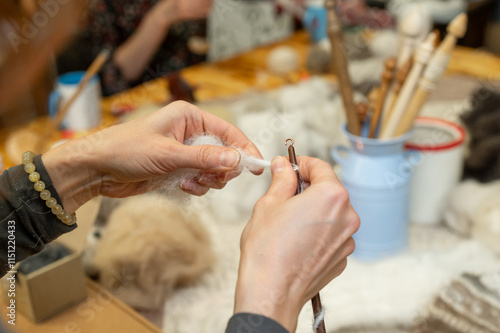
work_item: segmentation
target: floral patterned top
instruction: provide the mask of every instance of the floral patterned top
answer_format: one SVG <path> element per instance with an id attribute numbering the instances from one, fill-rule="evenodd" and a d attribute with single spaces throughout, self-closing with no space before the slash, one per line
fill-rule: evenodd
<path id="1" fill-rule="evenodd" d="M 205 60 L 205 56 L 197 55 L 189 51 L 187 43 L 190 36 L 205 35 L 205 20 L 194 21 L 177 23 L 171 27 L 165 40 L 140 78 L 133 82 L 129 82 L 122 76 L 118 67 L 110 59 L 104 66 L 101 72 L 101 80 L 103 92 L 105 96 L 119 92 L 150 80 L 164 76 L 168 73 Z M 82 37 L 88 48 L 87 52 L 92 60 L 105 48 L 113 50 L 126 41 L 139 26 L 143 17 L 159 0 L 92 0 L 88 18 L 88 26 Z"/>

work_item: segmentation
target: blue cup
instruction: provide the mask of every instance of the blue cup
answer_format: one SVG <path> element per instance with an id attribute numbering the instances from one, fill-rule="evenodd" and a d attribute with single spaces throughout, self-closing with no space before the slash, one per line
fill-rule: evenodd
<path id="1" fill-rule="evenodd" d="M 375 260 L 402 252 L 408 247 L 409 203 L 411 172 L 412 166 L 408 161 L 404 146 L 405 142 L 410 138 L 411 132 L 397 138 L 385 139 L 372 139 L 353 135 L 344 128 L 345 133 L 350 141 L 351 147 L 339 146 L 334 147 L 331 152 L 332 158 L 341 166 L 340 179 L 349 193 L 351 203 L 360 217 L 361 225 L 353 237 L 356 243 L 356 249 L 352 255 L 362 260 Z"/>
<path id="2" fill-rule="evenodd" d="M 328 37 L 327 26 L 327 12 L 326 8 L 322 5 L 308 5 L 306 9 L 304 16 L 303 21 L 305 27 L 309 33 L 313 42 L 317 44 Z"/>

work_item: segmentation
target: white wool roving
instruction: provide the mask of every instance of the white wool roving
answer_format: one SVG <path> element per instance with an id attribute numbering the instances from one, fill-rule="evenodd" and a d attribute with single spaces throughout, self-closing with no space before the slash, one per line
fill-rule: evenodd
<path id="1" fill-rule="evenodd" d="M 210 180 L 213 175 L 200 175 L 200 170 L 194 169 L 180 169 L 171 173 L 162 181 L 155 180 L 155 182 L 150 184 L 150 190 L 158 190 L 168 196 L 172 199 L 176 199 L 182 201 L 189 201 L 189 196 L 184 194 L 180 189 L 182 183 L 187 180 L 194 180 L 203 181 L 205 178 L 206 181 Z M 242 172 L 247 171 L 253 172 L 265 169 L 271 167 L 271 161 L 267 160 L 259 159 L 247 153 L 240 148 L 236 147 L 230 147 L 237 150 L 241 154 L 241 159 L 237 169 Z M 229 147 L 219 137 L 209 134 L 201 134 L 185 141 L 184 144 L 194 146 L 207 145 L 222 146 Z"/>
<path id="2" fill-rule="evenodd" d="M 240 148 L 234 146 L 230 148 L 236 149 L 241 155 L 241 159 L 238 169 L 245 170 L 253 172 L 261 170 L 267 168 L 271 166 L 271 161 L 259 159 L 247 153 Z M 196 136 L 185 141 L 184 144 L 194 146 L 205 145 L 224 146 L 228 146 L 218 137 L 213 135 L 207 134 L 201 134 L 203 135 Z"/>

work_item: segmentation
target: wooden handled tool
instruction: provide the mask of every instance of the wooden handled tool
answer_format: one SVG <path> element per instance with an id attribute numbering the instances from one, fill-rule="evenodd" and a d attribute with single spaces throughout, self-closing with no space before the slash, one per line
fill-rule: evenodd
<path id="1" fill-rule="evenodd" d="M 411 59 L 416 47 L 421 40 L 423 34 L 425 29 L 425 17 L 419 4 L 414 4 L 410 12 L 402 18 L 398 31 L 400 36 L 400 45 L 397 58 L 397 69 L 400 70 L 407 64 L 409 59 Z M 396 95 L 394 91 L 394 84 L 390 89 L 386 98 L 387 100 L 382 111 L 382 118 L 383 116 L 382 124 L 386 123 L 389 115 L 396 99 Z"/>
<path id="2" fill-rule="evenodd" d="M 313 314 L 315 319 L 315 323 L 314 325 L 316 333 L 326 333 L 326 330 L 323 317 L 324 314 L 319 293 L 311 299 L 313 310 Z M 298 166 L 298 164 L 294 147 L 294 139 L 286 139 L 285 142 L 285 146 L 289 146 L 288 147 L 288 151 L 290 163 Z M 302 183 L 302 179 L 298 170 L 295 171 L 297 178 L 297 186 L 296 195 L 302 193 L 304 189 L 303 190 Z M 290 146 L 287 145 L 290 141 Z"/>
<path id="3" fill-rule="evenodd" d="M 341 23 L 335 11 L 336 0 L 325 0 L 325 6 L 328 11 L 328 29 L 329 37 L 332 47 L 333 66 L 339 82 L 339 86 L 347 118 L 347 128 L 350 133 L 359 136 L 361 132 L 360 123 L 357 114 L 356 106 L 354 101 L 352 85 L 348 71 L 348 62 L 344 50 Z"/>
<path id="4" fill-rule="evenodd" d="M 394 107 L 383 124 L 380 138 L 387 138 L 393 136 L 397 127 L 401 120 L 416 88 L 418 84 L 418 81 L 425 67 L 431 58 L 434 49 L 435 41 L 437 37 L 436 33 L 433 32 L 422 42 L 417 51 L 415 57 L 415 63 L 409 74 L 407 79 L 403 86 L 394 106 Z"/>
<path id="5" fill-rule="evenodd" d="M 396 129 L 392 136 L 398 136 L 407 132 L 412 126 L 414 121 L 430 94 L 444 75 L 450 61 L 452 52 L 456 44 L 457 40 L 465 35 L 467 28 L 467 23 L 468 19 L 466 14 L 462 13 L 455 18 L 447 27 L 447 35 L 432 57 L 419 83 L 417 90 Z"/>
<path id="6" fill-rule="evenodd" d="M 392 86 L 389 92 L 383 109 L 382 114 L 381 128 L 386 125 L 394 108 L 396 102 L 403 85 L 406 80 L 413 65 L 413 58 L 409 58 L 405 65 L 399 70 L 396 76 L 396 82 Z"/>
<path id="7" fill-rule="evenodd" d="M 394 77 L 394 71 L 396 67 L 396 59 L 392 58 L 388 58 L 385 63 L 385 69 L 382 75 L 382 80 L 380 93 L 378 101 L 375 109 L 373 113 L 370 125 L 369 137 L 374 139 L 376 130 L 377 129 L 380 117 L 386 98 L 387 93 Z"/>
<path id="8" fill-rule="evenodd" d="M 418 44 L 422 39 L 420 36 L 424 33 L 425 25 L 425 18 L 419 5 L 415 4 L 409 14 L 403 18 L 399 27 L 399 32 L 401 36 L 401 42 L 400 47 L 398 52 L 397 63 L 397 68 L 400 69 L 412 56 Z"/>

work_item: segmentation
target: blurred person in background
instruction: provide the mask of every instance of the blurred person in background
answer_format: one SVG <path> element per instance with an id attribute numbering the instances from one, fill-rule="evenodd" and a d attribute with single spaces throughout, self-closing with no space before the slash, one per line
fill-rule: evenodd
<path id="1" fill-rule="evenodd" d="M 190 39 L 194 37 L 204 37 L 206 30 L 206 21 L 204 20 L 211 11 L 213 0 L 91 0 L 87 17 L 83 21 L 83 31 L 67 49 L 60 56 L 58 62 L 59 73 L 77 70 L 85 70 L 102 49 L 109 49 L 113 52 L 110 60 L 106 63 L 101 72 L 102 93 L 106 96 L 122 91 L 149 80 L 163 76 L 169 73 L 200 62 L 206 59 L 204 52 L 189 47 Z"/>

